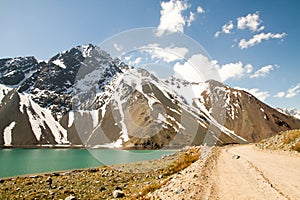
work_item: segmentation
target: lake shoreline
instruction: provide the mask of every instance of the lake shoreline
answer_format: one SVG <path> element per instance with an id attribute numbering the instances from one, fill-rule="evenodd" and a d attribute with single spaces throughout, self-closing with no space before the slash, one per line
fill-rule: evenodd
<path id="1" fill-rule="evenodd" d="M 48 173 L 69 171 L 79 169 L 85 169 L 107 165 L 111 165 L 131 163 L 142 161 L 153 160 L 163 157 L 169 154 L 174 154 L 175 152 L 180 150 L 169 149 L 157 150 L 131 150 L 109 149 L 83 149 L 57 148 L 53 149 L 47 148 L 12 148 L 8 149 L 0 149 L 0 161 L 2 164 L 0 167 L 0 179 L 7 178 L 21 177 L 31 175 L 45 174 Z"/>
<path id="2" fill-rule="evenodd" d="M 83 199 L 92 197 L 95 198 L 112 198 L 112 193 L 117 187 L 122 188 L 126 195 L 130 194 L 130 200 L 135 195 L 139 195 L 139 193 L 144 187 L 147 192 L 147 187 L 152 184 L 156 185 L 168 179 L 172 173 L 176 173 L 175 171 L 171 173 L 169 170 L 174 168 L 174 166 L 179 167 L 175 164 L 184 157 L 189 159 L 184 161 L 190 161 L 190 156 L 194 156 L 192 162 L 199 158 L 199 154 L 200 148 L 194 147 L 190 147 L 192 148 L 179 150 L 173 154 L 167 155 L 162 158 L 154 160 L 150 160 L 132 163 L 105 166 L 56 172 L 36 174 L 0 179 L 0 198 L 19 198 L 32 199 L 36 198 L 49 199 L 63 199 L 70 195 L 73 195 Z"/>
<path id="3" fill-rule="evenodd" d="M 161 148 L 154 148 L 141 146 L 127 147 L 114 148 L 100 147 L 99 146 L 93 147 L 89 147 L 78 145 L 71 146 L 57 145 L 49 145 L 44 146 L 30 145 L 22 145 L 6 146 L 0 145 L 0 149 L 85 149 L 89 150 L 94 149 L 99 149 L 118 150 L 179 150 L 185 148 L 187 148 L 187 146 L 177 147 L 179 146 L 169 146 Z"/>

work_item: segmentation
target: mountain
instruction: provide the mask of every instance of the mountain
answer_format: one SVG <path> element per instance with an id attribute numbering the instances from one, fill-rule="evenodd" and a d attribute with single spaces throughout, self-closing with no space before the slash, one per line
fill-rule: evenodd
<path id="1" fill-rule="evenodd" d="M 231 143 L 241 143 L 256 142 L 262 139 L 275 135 L 277 132 L 300 127 L 300 120 L 286 115 L 266 105 L 247 92 L 234 89 L 213 80 L 200 83 L 192 83 L 173 77 L 166 80 L 160 80 L 145 69 L 130 67 L 116 58 L 112 58 L 109 54 L 98 47 L 90 44 L 76 47 L 53 56 L 47 61 L 39 61 L 33 57 L 24 57 L 0 59 L 0 133 L 0 146 L 28 146 L 32 147 L 57 146 L 75 147 L 77 146 L 96 147 L 149 148 L 176 147 L 205 144 L 212 145 L 219 145 Z"/>
<path id="2" fill-rule="evenodd" d="M 226 102 L 222 104 L 227 108 L 223 109 L 225 112 L 225 117 L 224 124 L 228 129 L 232 130 L 245 139 L 250 142 L 256 142 L 262 139 L 270 137 L 279 132 L 285 130 L 294 129 L 299 127 L 299 120 L 281 113 L 262 102 L 252 95 L 244 91 L 231 88 L 215 81 L 209 81 L 211 90 L 215 90 L 214 94 L 218 94 L 218 98 L 212 98 L 211 93 L 207 93 L 205 92 L 202 96 L 205 98 L 201 101 L 206 107 L 207 109 L 211 107 L 212 104 L 221 105 L 221 103 L 217 101 Z M 210 100 L 218 100 L 212 102 Z"/>
<path id="3" fill-rule="evenodd" d="M 276 108 L 278 111 L 284 114 L 295 117 L 295 118 L 300 119 L 300 111 L 296 109 L 286 108 L 280 109 L 282 108 Z"/>

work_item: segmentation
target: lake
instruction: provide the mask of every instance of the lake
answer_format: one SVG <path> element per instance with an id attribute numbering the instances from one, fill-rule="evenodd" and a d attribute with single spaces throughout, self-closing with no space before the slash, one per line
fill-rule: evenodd
<path id="1" fill-rule="evenodd" d="M 60 171 L 78 169 L 94 167 L 106 165 L 126 163 L 147 160 L 151 160 L 160 158 L 164 155 L 172 154 L 176 150 L 123 150 L 101 149 L 26 149 L 0 149 L 0 178 L 24 175 L 29 174 L 34 174 L 48 172 Z"/>

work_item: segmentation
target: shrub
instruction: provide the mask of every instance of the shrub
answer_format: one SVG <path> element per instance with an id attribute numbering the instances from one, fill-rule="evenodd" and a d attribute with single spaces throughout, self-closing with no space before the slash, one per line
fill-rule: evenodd
<path id="1" fill-rule="evenodd" d="M 300 131 L 298 130 L 291 130 L 293 131 L 288 131 L 286 135 L 284 136 L 283 141 L 285 144 L 288 144 L 294 141 L 295 141 L 296 138 L 300 137 Z"/>
<path id="2" fill-rule="evenodd" d="M 166 173 L 167 175 L 171 175 L 184 169 L 190 165 L 198 159 L 200 155 L 199 151 L 196 149 L 190 149 L 185 153 L 179 156 L 178 160 L 177 160 L 168 167 L 168 171 Z"/>
<path id="3" fill-rule="evenodd" d="M 300 152 L 300 141 L 299 141 L 291 148 L 294 150 Z"/>

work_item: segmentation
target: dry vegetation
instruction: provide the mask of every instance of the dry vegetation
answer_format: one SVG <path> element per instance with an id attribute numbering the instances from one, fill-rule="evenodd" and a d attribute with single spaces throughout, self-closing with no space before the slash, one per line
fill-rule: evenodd
<path id="1" fill-rule="evenodd" d="M 274 137 L 263 140 L 259 143 L 257 145 L 258 147 L 263 149 L 278 150 L 290 151 L 294 150 L 295 151 L 300 152 L 300 130 L 291 130 L 287 131 L 281 132 L 274 136 Z"/>
<path id="2" fill-rule="evenodd" d="M 155 181 L 152 183 L 144 187 L 141 192 L 137 195 L 137 197 L 141 197 L 160 188 L 164 185 L 169 181 L 169 177 L 174 174 L 184 169 L 190 165 L 194 162 L 198 160 L 200 155 L 200 148 L 191 148 L 189 149 L 178 157 L 177 159 L 166 168 L 162 170 L 162 172 L 161 176 L 163 177 L 167 177 L 167 178 L 161 181 Z"/>
<path id="3" fill-rule="evenodd" d="M 173 154 L 157 160 L 131 164 L 114 166 L 106 166 L 92 169 L 82 170 L 76 170 L 69 172 L 53 173 L 27 177 L 19 177 L 7 179 L 0 179 L 0 199 L 64 199 L 71 195 L 78 199 L 112 199 L 113 191 L 117 188 L 121 188 L 125 195 L 122 199 L 143 199 L 146 194 L 159 188 L 168 182 L 171 175 L 187 167 L 198 159 L 200 154 L 200 148 L 195 147 L 180 151 Z M 149 169 L 145 172 L 145 168 Z"/>

